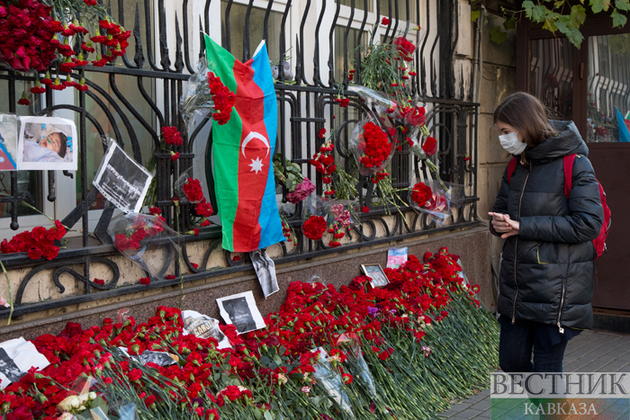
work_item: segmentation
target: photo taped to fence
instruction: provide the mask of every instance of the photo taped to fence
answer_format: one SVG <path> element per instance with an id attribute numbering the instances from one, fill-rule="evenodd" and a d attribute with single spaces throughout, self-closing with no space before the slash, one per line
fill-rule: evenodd
<path id="1" fill-rule="evenodd" d="M 20 129 L 18 140 L 17 164 L 18 170 L 77 170 L 78 154 L 76 153 L 77 147 L 77 135 L 75 123 L 71 120 L 52 117 L 19 117 Z"/>

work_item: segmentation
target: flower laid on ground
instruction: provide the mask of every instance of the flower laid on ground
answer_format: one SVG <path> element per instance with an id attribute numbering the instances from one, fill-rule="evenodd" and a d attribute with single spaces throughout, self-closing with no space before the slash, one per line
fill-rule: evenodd
<path id="1" fill-rule="evenodd" d="M 239 335 L 233 325 L 220 326 L 233 347 L 219 350 L 215 338 L 198 338 L 193 334 L 183 335 L 184 323 L 179 309 L 160 306 L 153 317 L 140 324 L 131 318 L 117 322 L 105 318 L 102 325 L 82 330 L 79 325 L 58 336 L 46 334 L 31 341 L 51 364 L 41 371 L 32 370 L 0 392 L 0 415 L 9 419 L 57 419 L 60 409 L 76 410 L 88 400 L 123 401 L 134 405 L 137 417 L 159 420 L 178 418 L 207 419 L 253 419 L 258 418 L 320 420 L 348 419 L 349 408 L 357 420 L 432 418 L 449 407 L 449 401 L 469 395 L 488 381 L 497 364 L 498 327 L 491 314 L 480 307 L 475 295 L 463 283 L 456 257 L 443 249 L 423 263 L 413 256 L 399 268 L 385 270 L 391 284 L 384 288 L 372 288 L 364 276 L 355 278 L 349 286 L 335 287 L 318 283 L 293 282 L 288 287 L 286 300 L 279 310 L 266 315 L 266 329 Z M 172 363 L 154 360 L 144 364 L 124 354 L 118 347 L 125 347 L 129 356 L 141 355 L 146 351 L 163 352 Z M 82 377 L 92 388 L 73 393 L 68 390 Z M 328 361 L 321 360 L 319 347 L 330 355 Z"/>
<path id="2" fill-rule="evenodd" d="M 49 260 L 54 259 L 58 254 L 60 248 L 55 245 L 55 241 L 61 240 L 66 233 L 66 229 L 59 220 L 55 220 L 55 226 L 48 229 L 41 227 L 34 227 L 31 231 L 27 231 L 17 234 L 10 240 L 4 239 L 0 244 L 0 253 L 7 254 L 21 252 L 27 252 L 29 258 L 35 260 L 43 257 Z"/>
<path id="3" fill-rule="evenodd" d="M 420 207 L 424 207 L 431 200 L 432 196 L 432 191 L 430 187 L 421 182 L 414 184 L 411 196 L 412 200 Z"/>
<path id="4" fill-rule="evenodd" d="M 321 216 L 312 216 L 306 220 L 302 226 L 302 230 L 304 234 L 308 239 L 315 240 L 320 240 L 325 232 L 326 232 L 327 226 L 326 220 Z"/>

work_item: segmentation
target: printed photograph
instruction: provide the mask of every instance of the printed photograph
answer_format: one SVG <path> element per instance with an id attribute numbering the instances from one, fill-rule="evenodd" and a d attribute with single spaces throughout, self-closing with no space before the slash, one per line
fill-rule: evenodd
<path id="1" fill-rule="evenodd" d="M 78 155 L 75 153 L 77 145 L 76 127 L 73 121 L 61 118 L 43 117 L 20 117 L 21 126 L 18 141 L 18 159 L 17 166 L 19 170 L 77 170 Z"/>
<path id="2" fill-rule="evenodd" d="M 108 148 L 107 152 L 95 177 L 93 183 L 95 187 L 99 190 L 104 197 L 125 213 L 132 212 L 140 212 L 143 202 L 153 176 L 143 167 L 138 164 L 132 159 L 113 141 Z"/>
<path id="3" fill-rule="evenodd" d="M 17 170 L 16 155 L 17 157 L 17 119 L 15 115 L 4 114 L 0 114 L 0 171 L 12 171 Z"/>
<path id="4" fill-rule="evenodd" d="M 16 364 L 13 359 L 10 358 L 5 349 L 0 347 L 0 372 L 11 382 L 15 382 L 19 380 L 23 376 L 27 373 L 26 372 L 22 372 Z"/>
<path id="5" fill-rule="evenodd" d="M 361 265 L 363 271 L 365 275 L 371 278 L 371 285 L 374 287 L 383 287 L 390 283 L 389 282 L 380 264 L 371 264 L 365 265 Z"/>
<path id="6" fill-rule="evenodd" d="M 255 303 L 255 300 L 251 291 L 246 292 L 218 299 L 217 300 L 220 310 L 221 315 L 227 324 L 234 324 L 239 334 L 241 334 L 265 327 L 265 323 Z"/>

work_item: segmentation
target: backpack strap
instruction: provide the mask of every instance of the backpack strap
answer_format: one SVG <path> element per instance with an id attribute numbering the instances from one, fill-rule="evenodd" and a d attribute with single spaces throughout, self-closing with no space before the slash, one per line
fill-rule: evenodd
<path id="1" fill-rule="evenodd" d="M 568 200 L 572 186 L 572 179 L 573 165 L 577 154 L 572 154 L 563 157 L 564 176 L 565 180 L 564 188 L 565 196 Z"/>
<path id="2" fill-rule="evenodd" d="M 511 180 L 511 178 L 517 167 L 518 162 L 516 158 L 514 157 L 509 161 L 507 172 L 508 184 L 510 184 Z"/>

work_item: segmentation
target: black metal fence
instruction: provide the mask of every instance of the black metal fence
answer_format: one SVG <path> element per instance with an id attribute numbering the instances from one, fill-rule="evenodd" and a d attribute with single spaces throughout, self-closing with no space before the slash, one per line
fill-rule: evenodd
<path id="1" fill-rule="evenodd" d="M 270 57 L 281 60 L 289 52 L 291 78 L 280 65 L 276 86 L 279 109 L 278 153 L 300 165 L 321 191 L 321 181 L 308 161 L 323 142 L 316 134 L 324 126 L 335 132 L 338 158 L 350 162 L 345 153 L 353 122 L 364 110 L 359 99 L 347 90 L 349 68 L 357 69 L 354 82 L 361 84 L 360 56 L 351 46 L 365 44 L 373 35 L 368 29 L 379 24 L 383 15 L 392 19 L 381 34 L 381 40 L 414 33 L 418 47 L 414 55 L 418 75 L 411 77 L 411 93 L 426 103 L 428 128 L 439 141 L 439 165 L 441 179 L 466 186 L 466 196 L 447 227 L 438 227 L 427 215 L 408 209 L 398 212 L 380 206 L 361 216 L 362 225 L 347 232 L 353 241 L 343 247 L 347 249 L 412 237 L 429 232 L 476 225 L 476 163 L 478 104 L 470 102 L 474 87 L 454 82 L 467 77 L 452 65 L 458 33 L 458 0 L 403 0 L 323 1 L 317 5 L 310 0 L 304 0 L 297 30 L 290 31 L 290 14 L 301 8 L 291 0 L 279 5 L 270 0 L 265 9 L 255 9 L 253 0 L 243 4 L 230 0 L 222 3 L 220 19 L 213 11 L 218 7 L 205 0 L 201 17 L 191 19 L 194 10 L 202 9 L 200 2 L 187 0 L 177 3 L 175 13 L 167 12 L 164 2 L 120 0 L 109 8 L 122 25 L 133 23 L 133 39 L 121 63 L 100 67 L 86 66 L 87 92 L 75 92 L 70 100 L 58 101 L 48 86 L 44 102 L 34 101 L 29 112 L 35 115 L 51 115 L 62 110 L 73 112 L 78 127 L 80 158 L 76 176 L 78 205 L 61 220 L 67 227 L 81 228 L 81 236 L 51 261 L 32 261 L 22 254 L 1 256 L 7 270 L 27 268 L 17 287 L 14 316 L 180 283 L 180 273 L 186 282 L 250 268 L 248 259 L 235 262 L 226 251 L 224 265 L 209 272 L 210 253 L 221 246 L 219 227 L 205 228 L 199 236 L 182 236 L 182 268 L 175 266 L 176 279 L 155 281 L 148 285 L 131 285 L 117 288 L 121 273 L 114 257 L 117 253 L 104 232 L 115 208 L 107 202 L 100 206 L 102 214 L 93 234 L 103 242 L 97 245 L 89 232 L 89 216 L 99 196 L 91 183 L 89 161 L 104 150 L 100 138 L 110 136 L 140 163 L 154 165 L 156 177 L 155 202 L 172 226 L 181 231 L 186 230 L 188 206 L 173 207 L 172 199 L 174 179 L 194 165 L 205 164 L 209 159 L 195 157 L 194 150 L 207 141 L 210 150 L 209 121 L 204 121 L 188 134 L 177 107 L 186 81 L 196 67 L 194 62 L 205 57 L 201 40 L 198 52 L 193 51 L 194 37 L 221 24 L 222 44 L 231 51 L 242 49 L 243 61 L 251 57 L 251 47 L 257 39 L 269 39 Z M 64 200 L 64 192 L 56 189 L 55 172 L 49 170 L 47 186 L 38 191 L 19 191 L 17 172 L 1 174 L 11 182 L 0 202 L 10 207 L 11 229 L 19 228 L 18 202 L 36 200 L 38 194 L 50 201 Z M 49 272 L 60 293 L 65 292 L 59 276 L 66 275 L 83 284 L 82 293 L 55 300 L 23 304 L 25 289 L 39 272 Z M 412 171 L 419 176 L 428 172 L 406 147 L 393 158 L 391 172 L 395 188 L 408 188 Z M 3 96 L 9 112 L 16 113 L 17 91 L 35 81 L 34 75 L 4 69 L 0 74 Z M 306 240 L 299 235 L 296 247 L 283 247 L 278 263 L 333 253 L 324 242 Z M 169 153 L 160 152 L 160 128 L 175 124 L 185 136 L 178 161 L 172 162 Z M 188 256 L 188 245 L 195 241 L 209 241 L 200 267 L 193 266 Z M 367 177 L 358 178 L 359 206 L 378 193 Z M 93 282 L 90 270 L 95 263 L 109 268 L 111 277 L 103 286 Z M 352 100 L 348 108 L 341 109 L 333 100 L 341 90 Z M 167 249 L 164 260 L 164 271 L 173 263 L 174 253 Z M 292 227 L 300 229 L 299 207 L 290 221 Z M 409 22 L 424 23 L 421 30 L 413 31 Z M 211 171 L 207 167 L 209 188 L 212 192 Z M 8 316 L 8 310 L 1 310 L 0 318 Z"/>

